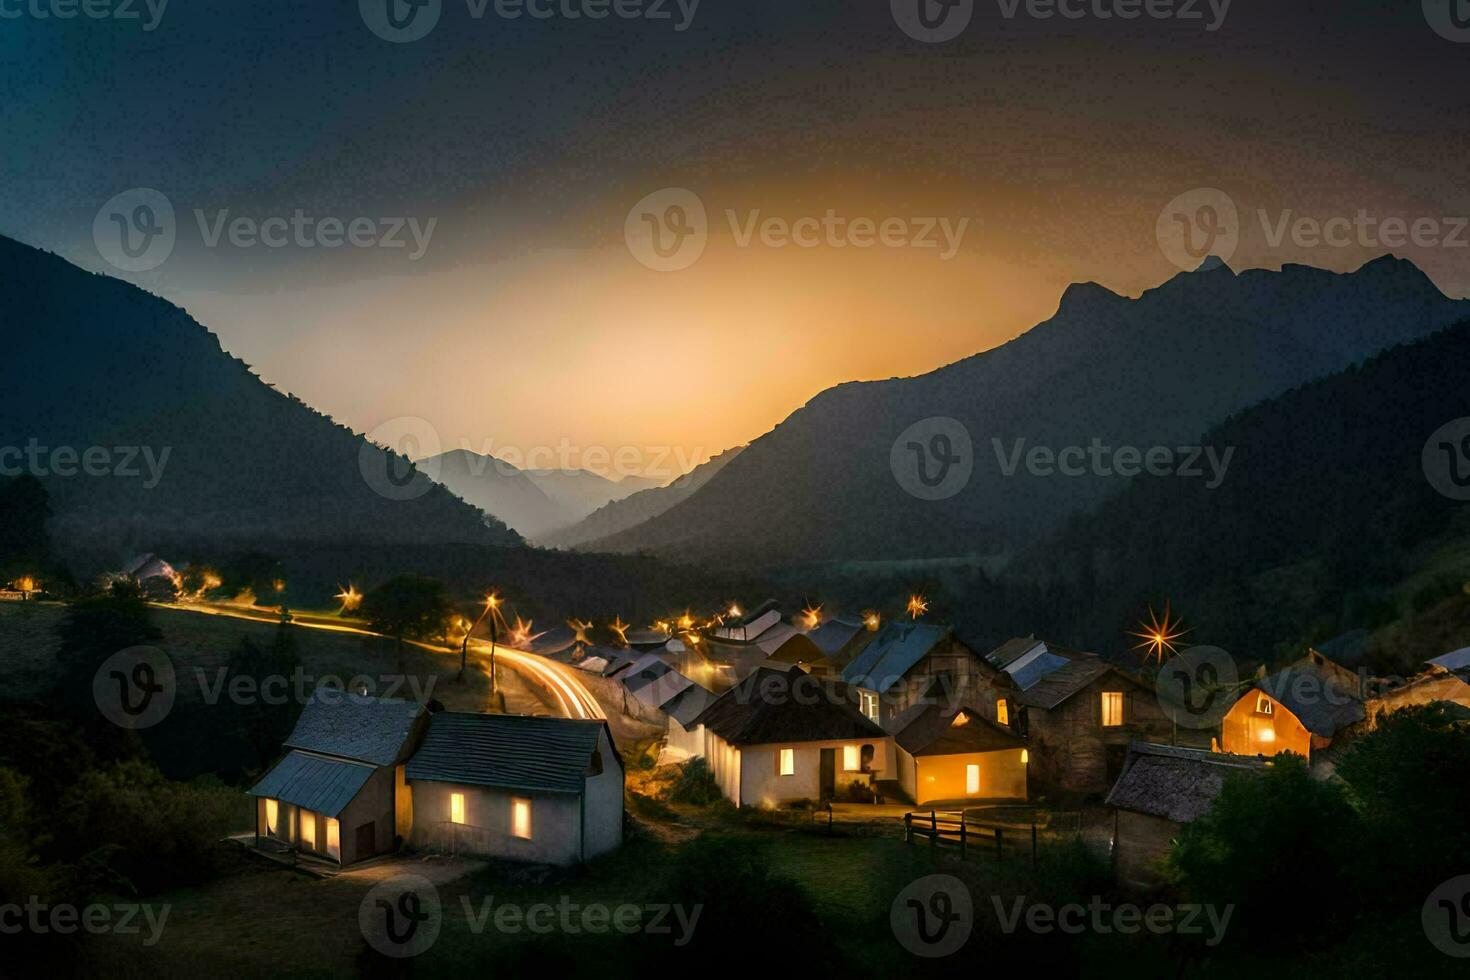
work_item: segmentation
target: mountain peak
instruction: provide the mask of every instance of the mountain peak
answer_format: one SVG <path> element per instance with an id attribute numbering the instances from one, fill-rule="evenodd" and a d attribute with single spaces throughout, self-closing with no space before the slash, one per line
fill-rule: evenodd
<path id="1" fill-rule="evenodd" d="M 1226 263 L 1224 259 L 1217 255 L 1212 254 L 1205 257 L 1199 266 L 1194 270 L 1194 274 L 1213 272 L 1222 269 L 1231 276 L 1235 275 L 1234 270 Z"/>
<path id="2" fill-rule="evenodd" d="M 1058 315 L 1080 312 L 1095 307 L 1100 304 L 1123 299 L 1119 295 L 1093 281 L 1071 283 L 1061 296 L 1058 309 Z"/>

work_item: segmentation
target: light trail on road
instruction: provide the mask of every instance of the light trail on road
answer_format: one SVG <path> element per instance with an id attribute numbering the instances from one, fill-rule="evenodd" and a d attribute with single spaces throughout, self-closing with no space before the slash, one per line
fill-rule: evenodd
<path id="1" fill-rule="evenodd" d="M 552 694 L 564 717 L 584 719 L 605 719 L 605 714 L 596 699 L 569 667 L 533 654 L 496 645 L 493 652 L 497 661 L 503 661 Z M 281 622 L 279 615 L 255 608 L 205 603 L 176 604 L 152 603 L 160 608 L 276 625 Z M 363 628 L 304 616 L 293 618 L 289 625 L 310 629 L 388 639 L 392 638 Z M 458 656 L 459 649 L 415 641 L 408 641 L 414 646 L 431 652 Z M 469 648 L 488 655 L 492 644 L 484 641 L 472 640 Z"/>

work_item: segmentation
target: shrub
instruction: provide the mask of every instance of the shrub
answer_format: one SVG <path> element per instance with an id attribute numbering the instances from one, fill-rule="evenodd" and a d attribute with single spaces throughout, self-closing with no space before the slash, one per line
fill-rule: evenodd
<path id="1" fill-rule="evenodd" d="M 679 773 L 668 790 L 667 797 L 670 802 L 702 806 L 713 804 L 723 799 L 723 795 L 704 758 L 694 758 L 681 765 Z"/>

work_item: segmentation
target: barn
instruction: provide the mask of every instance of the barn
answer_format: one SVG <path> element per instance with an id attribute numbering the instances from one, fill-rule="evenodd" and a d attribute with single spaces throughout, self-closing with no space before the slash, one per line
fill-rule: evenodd
<path id="1" fill-rule="evenodd" d="M 1309 759 L 1331 746 L 1334 739 L 1364 724 L 1368 715 L 1359 675 L 1335 663 L 1314 649 L 1304 657 L 1277 672 L 1256 682 L 1228 711 L 1221 723 L 1221 748 L 1229 754 L 1270 756 L 1289 751 Z"/>

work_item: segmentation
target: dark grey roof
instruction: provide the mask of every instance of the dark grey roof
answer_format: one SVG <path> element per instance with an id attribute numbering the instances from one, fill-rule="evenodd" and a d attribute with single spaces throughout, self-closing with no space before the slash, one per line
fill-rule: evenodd
<path id="1" fill-rule="evenodd" d="M 990 652 L 983 658 L 993 667 L 1003 670 L 1016 660 L 1044 642 L 1034 637 L 1012 638 Z"/>
<path id="2" fill-rule="evenodd" d="M 1179 823 L 1194 821 L 1209 811 L 1229 774 L 1242 771 L 1260 771 L 1268 765 L 1265 760 L 1210 751 L 1135 742 L 1130 747 L 1121 774 L 1105 800 L 1109 806 L 1164 818 Z"/>
<path id="3" fill-rule="evenodd" d="M 831 655 L 841 652 L 854 637 L 867 628 L 860 622 L 854 622 L 837 618 L 826 620 L 814 630 L 809 631 L 806 635 L 824 654 Z"/>
<path id="4" fill-rule="evenodd" d="M 687 728 L 717 697 L 698 683 L 689 686 L 662 705 L 662 710 L 681 725 Z"/>
<path id="5" fill-rule="evenodd" d="M 1312 734 L 1328 738 L 1333 737 L 1340 729 L 1364 720 L 1366 716 L 1365 706 L 1353 689 L 1357 681 L 1339 668 L 1318 664 L 1309 656 L 1258 682 L 1256 686 L 1286 707 Z"/>
<path id="6" fill-rule="evenodd" d="M 939 643 L 951 634 L 948 627 L 928 624 L 895 622 L 885 625 L 871 643 L 846 666 L 841 675 L 843 682 L 883 694 L 902 678 Z"/>
<path id="7" fill-rule="evenodd" d="M 763 666 L 720 696 L 694 721 L 733 745 L 742 745 L 849 739 L 883 738 L 887 734 L 852 705 L 847 685 L 822 681 L 796 668 L 786 671 Z"/>
<path id="8" fill-rule="evenodd" d="M 1104 675 L 1115 669 L 1105 661 L 1088 654 L 1050 672 L 1017 695 L 1017 699 L 1021 704 L 1049 711 L 1064 702 Z"/>
<path id="9" fill-rule="evenodd" d="M 426 780 L 532 791 L 582 792 L 601 734 L 608 729 L 604 721 L 487 714 L 443 712 L 433 715 L 423 743 L 406 764 L 406 777 L 410 780 Z"/>
<path id="10" fill-rule="evenodd" d="M 1046 649 L 1018 668 L 1008 668 L 1015 686 L 1022 690 L 1029 688 L 1051 673 L 1071 662 L 1066 658 Z"/>
<path id="11" fill-rule="evenodd" d="M 299 751 L 290 751 L 249 790 L 250 795 L 281 800 L 332 817 L 338 816 L 359 792 L 376 769 L 371 765 L 329 759 Z"/>
<path id="12" fill-rule="evenodd" d="M 911 754 L 920 756 L 964 754 L 1023 748 L 1025 741 L 1009 730 L 991 721 L 977 710 L 966 707 L 949 713 L 940 702 L 920 702 L 896 717 L 887 727 L 898 745 Z M 956 724 L 958 718 L 965 719 Z"/>
<path id="13" fill-rule="evenodd" d="M 390 765 L 399 760 L 412 733 L 415 721 L 424 711 L 423 706 L 413 701 L 367 697 L 330 689 L 318 689 L 309 700 L 284 746 L 364 761 L 379 765 Z"/>

